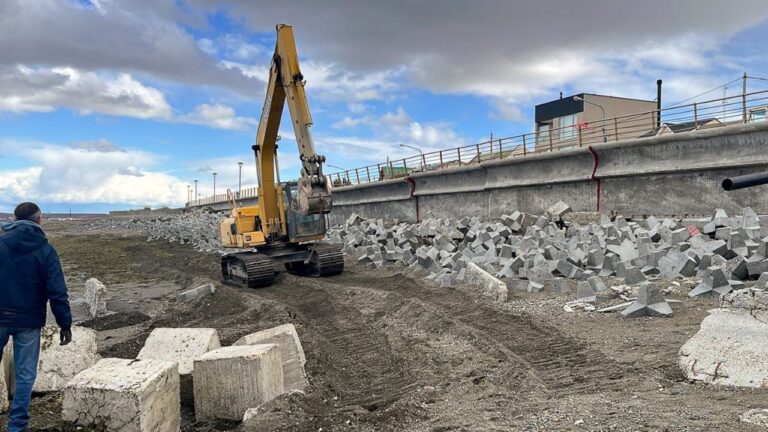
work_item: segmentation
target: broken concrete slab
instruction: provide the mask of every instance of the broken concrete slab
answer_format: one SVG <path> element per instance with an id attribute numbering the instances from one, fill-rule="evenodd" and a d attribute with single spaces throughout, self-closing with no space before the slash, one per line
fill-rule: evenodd
<path id="1" fill-rule="evenodd" d="M 209 352 L 195 359 L 194 372 L 194 386 L 195 416 L 197 421 L 206 421 L 218 419 L 240 421 L 248 409 L 257 407 L 284 392 L 283 372 L 279 346 L 274 343 L 264 345 L 245 345 L 225 347 Z"/>
<path id="2" fill-rule="evenodd" d="M 124 432 L 178 432 L 180 428 L 180 388 L 178 370 L 176 363 L 157 360 L 136 360 L 108 358 L 100 361 L 92 367 L 81 372 L 65 385 L 63 392 L 62 417 L 64 421 L 72 422 L 82 426 L 97 426 L 106 430 Z"/>
<path id="3" fill-rule="evenodd" d="M 303 390 L 308 386 L 308 382 L 305 370 L 306 358 L 294 324 L 285 324 L 273 328 L 254 333 L 244 336 L 234 343 L 234 345 L 244 345 L 277 344 L 279 348 L 282 362 L 284 378 L 284 391 Z"/>
<path id="4" fill-rule="evenodd" d="M 702 321 L 700 330 L 680 348 L 679 365 L 687 379 L 720 385 L 747 387 L 768 387 L 768 326 L 765 314 L 758 314 L 742 309 L 715 309 Z"/>
<path id="5" fill-rule="evenodd" d="M 55 326 L 47 326 L 41 329 L 41 346 L 37 376 L 33 388 L 34 392 L 49 392 L 61 390 L 66 383 L 82 371 L 91 367 L 102 358 L 97 354 L 97 335 L 95 331 L 87 328 L 76 326 L 72 327 L 72 342 L 66 345 L 60 345 L 59 328 Z"/>
<path id="6" fill-rule="evenodd" d="M 645 316 L 662 316 L 667 317 L 673 315 L 673 311 L 664 298 L 660 290 L 656 284 L 652 282 L 644 282 L 640 287 L 637 299 L 625 310 L 622 313 L 622 317 L 629 318 L 633 318 Z"/>
<path id="7" fill-rule="evenodd" d="M 479 287 L 483 292 L 483 294 L 492 298 L 499 302 L 506 302 L 508 299 L 508 292 L 506 284 L 478 266 L 478 265 L 473 262 L 468 262 L 464 279 L 465 283 Z"/>
<path id="8" fill-rule="evenodd" d="M 96 278 L 91 278 L 86 281 L 84 296 L 88 311 L 91 318 L 95 318 L 107 314 L 106 298 L 107 292 L 105 285 Z"/>
<path id="9" fill-rule="evenodd" d="M 193 373 L 194 359 L 210 351 L 221 347 L 218 332 L 212 328 L 155 328 L 150 334 L 138 355 L 137 359 L 151 359 L 178 362 L 179 374 L 186 375 Z"/>
<path id="10" fill-rule="evenodd" d="M 182 292 L 177 295 L 177 300 L 180 302 L 188 302 L 207 295 L 211 295 L 215 293 L 216 289 L 212 283 L 210 283 Z"/>

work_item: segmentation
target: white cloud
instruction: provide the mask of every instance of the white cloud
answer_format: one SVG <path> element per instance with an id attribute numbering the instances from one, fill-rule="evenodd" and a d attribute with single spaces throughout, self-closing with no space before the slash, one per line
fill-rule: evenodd
<path id="1" fill-rule="evenodd" d="M 186 199 L 186 183 L 166 173 L 150 170 L 157 162 L 157 156 L 141 151 L 119 149 L 105 152 L 99 149 L 76 148 L 37 142 L 1 140 L 0 147 L 4 154 L 28 159 L 30 167 L 19 170 L 0 170 L 0 204 L 9 205 L 25 200 L 53 203 L 115 203 L 135 205 L 168 206 L 182 205 Z"/>
<path id="2" fill-rule="evenodd" d="M 242 131 L 254 129 L 258 124 L 258 120 L 248 117 L 237 116 L 234 108 L 220 104 L 204 104 L 196 106 L 195 112 L 179 117 L 179 120 L 184 122 L 203 125 L 219 129 L 235 130 Z"/>
<path id="3" fill-rule="evenodd" d="M 16 66 L 14 67 L 0 67 L 0 111 L 20 112 L 48 112 L 60 107 L 66 107 L 84 114 L 95 113 L 142 118 L 171 118 L 172 110 L 162 92 L 156 88 L 145 86 L 128 74 L 121 74 L 114 76 L 81 71 L 73 68 L 56 67 L 55 68 Z"/>
<path id="4" fill-rule="evenodd" d="M 377 116 L 372 115 L 357 118 L 345 117 L 333 126 L 338 129 L 364 126 L 370 129 L 372 138 L 366 138 L 350 136 L 321 136 L 316 139 L 321 152 L 327 155 L 332 155 L 339 152 L 350 158 L 373 162 L 380 162 L 393 155 L 401 155 L 404 151 L 413 152 L 413 150 L 404 150 L 399 144 L 406 144 L 421 149 L 424 153 L 443 149 L 467 145 L 467 139 L 452 129 L 447 123 L 427 123 L 416 121 L 400 106 L 396 111 Z"/>

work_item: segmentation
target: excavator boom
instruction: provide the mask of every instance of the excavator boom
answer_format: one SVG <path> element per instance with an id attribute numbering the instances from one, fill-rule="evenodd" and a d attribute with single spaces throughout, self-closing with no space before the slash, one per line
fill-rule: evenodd
<path id="1" fill-rule="evenodd" d="M 302 166 L 298 183 L 297 210 L 305 215 L 330 213 L 332 205 L 330 187 L 323 173 L 322 166 L 326 157 L 316 154 L 310 130 L 312 121 L 304 88 L 304 78 L 300 70 L 292 26 L 281 24 L 277 26 L 277 37 L 275 51 L 271 65 L 267 93 L 257 133 L 257 143 L 254 147 L 256 153 L 259 182 L 260 205 L 264 208 L 266 224 L 273 229 L 279 218 L 275 180 L 276 155 L 278 131 L 284 106 L 287 100 Z"/>

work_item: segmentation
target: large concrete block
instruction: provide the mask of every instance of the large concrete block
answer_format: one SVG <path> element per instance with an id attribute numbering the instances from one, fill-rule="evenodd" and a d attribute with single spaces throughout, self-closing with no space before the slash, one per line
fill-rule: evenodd
<path id="1" fill-rule="evenodd" d="M 234 345 L 244 345 L 277 344 L 279 348 L 283 367 L 284 387 L 284 391 L 301 390 L 308 386 L 307 376 L 305 370 L 306 358 L 297 332 L 293 324 L 285 324 L 276 327 L 247 335 L 236 341 Z M 447 274 L 443 276 L 451 277 Z"/>
<path id="2" fill-rule="evenodd" d="M 508 290 L 506 284 L 478 266 L 473 262 L 469 262 L 467 265 L 464 280 L 465 283 L 479 287 L 483 290 L 483 294 L 491 297 L 500 302 L 506 302 L 508 298 Z"/>
<path id="3" fill-rule="evenodd" d="M 106 297 L 107 293 L 105 285 L 97 279 L 91 278 L 85 282 L 85 291 L 84 296 L 88 311 L 91 317 L 93 318 L 107 314 Z"/>
<path id="4" fill-rule="evenodd" d="M 264 345 L 247 345 L 224 347 L 207 353 L 195 359 L 194 374 L 194 396 L 196 421 L 219 419 L 240 421 L 248 409 L 257 407 L 284 392 L 283 372 L 279 346 L 274 343 Z"/>
<path id="5" fill-rule="evenodd" d="M 768 321 L 765 313 L 739 309 L 715 309 L 702 321 L 700 330 L 680 348 L 679 366 L 688 379 L 721 385 L 751 387 L 768 387 Z"/>
<path id="6" fill-rule="evenodd" d="M 88 328 L 73 326 L 72 331 L 73 335 L 72 342 L 67 345 L 60 345 L 59 328 L 54 326 L 46 326 L 41 331 L 41 349 L 38 367 L 38 374 L 33 388 L 34 392 L 48 392 L 61 390 L 68 381 L 82 371 L 91 367 L 101 359 L 97 352 L 96 332 Z"/>
<path id="7" fill-rule="evenodd" d="M 178 367 L 176 363 L 158 360 L 136 360 L 107 358 L 100 361 L 92 367 L 78 374 L 64 387 L 62 413 L 63 420 L 85 426 L 94 425 L 113 432 L 178 432 L 180 428 L 180 393 Z"/>
<path id="8" fill-rule="evenodd" d="M 139 359 L 152 359 L 169 361 L 179 363 L 179 373 L 183 375 L 192 374 L 194 365 L 194 359 L 221 346 L 217 331 L 211 328 L 156 328 L 151 333 L 137 357 Z"/>

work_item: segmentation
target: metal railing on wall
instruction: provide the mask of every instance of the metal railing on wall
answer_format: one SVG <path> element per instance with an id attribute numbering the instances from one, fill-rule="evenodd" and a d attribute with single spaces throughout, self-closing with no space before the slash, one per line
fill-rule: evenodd
<path id="1" fill-rule="evenodd" d="M 768 113 L 768 90 L 687 104 L 600 120 L 588 123 L 502 138 L 491 139 L 480 143 L 420 154 L 404 158 L 332 173 L 325 176 L 334 187 L 338 187 L 406 177 L 414 173 L 471 165 L 493 160 L 523 157 L 581 147 L 607 142 L 617 142 L 631 139 L 692 131 L 765 120 Z M 202 206 L 227 202 L 226 193 L 190 201 L 186 207 Z M 256 198 L 258 194 L 257 188 L 253 187 L 236 194 L 236 199 Z"/>
<path id="2" fill-rule="evenodd" d="M 477 164 L 490 160 L 514 157 L 525 157 L 537 154 L 582 147 L 605 142 L 616 142 L 630 139 L 677 133 L 743 123 L 765 119 L 765 110 L 768 105 L 768 90 L 744 94 L 605 119 L 588 123 L 509 137 L 493 139 L 480 143 L 422 154 L 328 174 L 328 178 L 335 187 L 366 183 L 405 177 L 413 173 Z M 764 113 L 759 117 L 751 115 L 758 112 Z"/>

